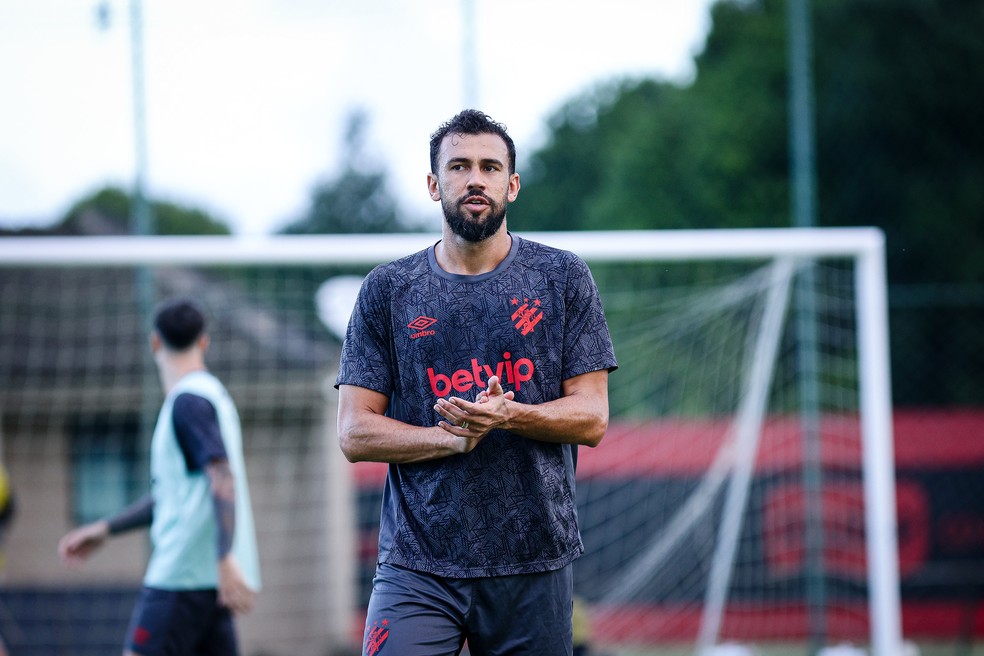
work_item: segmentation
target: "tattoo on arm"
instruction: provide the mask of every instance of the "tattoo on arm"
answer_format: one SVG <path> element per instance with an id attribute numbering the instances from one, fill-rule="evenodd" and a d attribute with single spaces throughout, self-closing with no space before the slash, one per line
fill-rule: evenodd
<path id="1" fill-rule="evenodd" d="M 114 535 L 138 528 L 150 526 L 153 519 L 153 496 L 148 493 L 113 516 L 107 519 L 110 535 Z"/>
<path id="2" fill-rule="evenodd" d="M 217 545 L 217 555 L 220 560 L 231 551 L 235 529 L 235 481 L 228 460 L 214 460 L 206 466 L 205 470 L 210 482 L 211 492 L 216 519 L 218 536 Z"/>

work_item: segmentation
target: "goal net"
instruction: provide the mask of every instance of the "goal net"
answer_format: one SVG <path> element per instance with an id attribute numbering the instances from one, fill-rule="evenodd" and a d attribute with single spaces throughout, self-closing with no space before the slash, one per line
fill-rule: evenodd
<path id="1" fill-rule="evenodd" d="M 586 553 L 575 565 L 575 592 L 597 654 L 724 653 L 726 649 L 855 643 L 875 654 L 901 654 L 895 505 L 882 236 L 875 229 L 565 233 L 523 234 L 527 238 L 570 249 L 589 262 L 601 292 L 621 368 L 610 377 L 611 429 L 598 449 L 581 449 L 578 464 L 578 511 Z M 145 536 L 116 539 L 80 571 L 69 571 L 54 564 L 57 539 L 74 524 L 105 515 L 147 491 L 147 437 L 162 398 L 146 339 L 151 308 L 164 297 L 183 293 L 201 299 L 211 320 L 208 366 L 227 384 L 240 409 L 265 585 L 258 609 L 239 624 L 245 654 L 322 653 L 359 642 L 374 558 L 382 468 L 345 462 L 334 441 L 334 381 L 340 338 L 358 281 L 372 266 L 433 244 L 436 235 L 346 236 L 250 238 L 13 238 L 0 240 L 0 454 L 16 490 L 22 520 L 10 531 L 0 603 L 0 633 L 22 653 L 55 653 L 69 643 L 77 655 L 117 650 L 148 551 Z"/>
<path id="2" fill-rule="evenodd" d="M 851 642 L 884 654 L 899 653 L 895 514 L 884 320 L 884 284 L 875 268 L 880 257 L 877 233 L 811 233 L 791 231 L 766 234 L 678 234 L 651 260 L 615 259 L 595 266 L 622 367 L 609 379 L 613 423 L 601 448 L 581 455 L 579 501 L 587 555 L 575 566 L 578 589 L 591 613 L 596 642 L 609 645 L 676 646 L 681 653 L 753 654 L 771 644 L 781 652 L 801 643 L 815 648 Z M 822 243 L 824 236 L 844 241 Z"/>

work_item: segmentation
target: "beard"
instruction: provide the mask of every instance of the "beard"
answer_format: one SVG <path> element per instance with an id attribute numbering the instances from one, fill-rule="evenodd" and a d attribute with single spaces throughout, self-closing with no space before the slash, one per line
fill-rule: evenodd
<path id="1" fill-rule="evenodd" d="M 486 240 L 497 232 L 501 226 L 506 216 L 506 202 L 497 203 L 487 196 L 479 192 L 470 192 L 465 196 L 452 203 L 442 199 L 442 209 L 447 223 L 453 233 L 467 241 L 476 243 Z M 483 219 L 477 219 L 461 208 L 466 197 L 482 196 L 489 204 L 489 214 Z"/>

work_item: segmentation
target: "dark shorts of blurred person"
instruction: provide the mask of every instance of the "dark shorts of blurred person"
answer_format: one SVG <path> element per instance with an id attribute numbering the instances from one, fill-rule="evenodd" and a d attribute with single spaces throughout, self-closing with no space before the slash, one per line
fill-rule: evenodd
<path id="1" fill-rule="evenodd" d="M 217 605 L 217 590 L 189 590 L 173 591 L 146 587 L 142 588 L 127 631 L 126 646 L 130 651 L 143 656 L 237 656 L 239 652 L 232 615 L 228 609 Z"/>

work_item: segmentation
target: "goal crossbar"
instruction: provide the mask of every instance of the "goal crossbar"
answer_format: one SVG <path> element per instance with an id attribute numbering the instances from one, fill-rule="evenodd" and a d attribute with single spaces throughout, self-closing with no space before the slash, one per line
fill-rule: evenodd
<path id="1" fill-rule="evenodd" d="M 395 259 L 435 243 L 441 236 L 435 233 L 404 233 L 365 235 L 169 236 L 18 237 L 0 240 L 0 264 L 63 266 L 89 265 L 112 266 L 152 265 L 295 264 L 368 264 Z M 666 260 L 753 259 L 770 258 L 780 254 L 792 257 L 856 257 L 869 254 L 877 256 L 883 249 L 884 238 L 880 229 L 862 228 L 810 228 L 652 231 L 647 230 L 611 231 L 521 232 L 523 237 L 573 251 L 588 261 Z M 372 251 L 364 249 L 367 238 L 372 240 Z"/>

